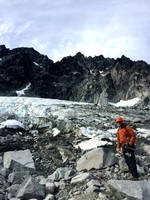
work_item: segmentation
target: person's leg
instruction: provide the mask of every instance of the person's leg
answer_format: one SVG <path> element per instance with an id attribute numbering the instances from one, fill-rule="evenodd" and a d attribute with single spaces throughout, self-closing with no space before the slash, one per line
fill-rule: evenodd
<path id="1" fill-rule="evenodd" d="M 123 153 L 125 160 L 128 166 L 129 170 L 131 173 L 133 177 L 137 178 L 138 176 L 137 168 L 136 165 L 136 161 L 135 157 L 134 150 L 128 150 L 130 149 L 126 150 L 123 152 Z"/>

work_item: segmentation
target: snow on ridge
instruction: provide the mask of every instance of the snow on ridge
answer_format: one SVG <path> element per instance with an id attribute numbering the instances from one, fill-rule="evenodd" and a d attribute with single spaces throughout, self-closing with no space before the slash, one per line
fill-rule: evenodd
<path id="1" fill-rule="evenodd" d="M 33 62 L 36 66 L 40 66 L 38 63 L 34 62 Z"/>
<path id="2" fill-rule="evenodd" d="M 140 102 L 138 101 L 142 100 L 138 97 L 128 100 L 120 100 L 119 102 L 115 103 L 109 102 L 109 104 L 114 106 L 117 107 L 131 107 L 138 103 Z"/>
<path id="3" fill-rule="evenodd" d="M 41 68 L 43 67 L 39 64 L 35 62 L 33 62 L 34 64 L 40 68 Z"/>
<path id="4" fill-rule="evenodd" d="M 26 91 L 30 88 L 31 84 L 30 82 L 26 87 L 21 90 L 16 91 L 17 96 L 24 96 L 25 95 L 25 91 Z"/>

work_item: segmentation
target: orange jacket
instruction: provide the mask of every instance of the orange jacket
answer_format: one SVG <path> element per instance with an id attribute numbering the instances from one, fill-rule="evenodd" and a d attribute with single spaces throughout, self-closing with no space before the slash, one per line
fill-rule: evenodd
<path id="1" fill-rule="evenodd" d="M 117 131 L 117 148 L 120 148 L 122 144 L 127 143 L 134 144 L 136 139 L 136 134 L 132 128 L 128 125 L 124 125 L 123 127 L 119 127 Z"/>

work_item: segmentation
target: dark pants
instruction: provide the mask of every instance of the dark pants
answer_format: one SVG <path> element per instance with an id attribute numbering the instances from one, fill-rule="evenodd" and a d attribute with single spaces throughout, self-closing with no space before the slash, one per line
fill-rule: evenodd
<path id="1" fill-rule="evenodd" d="M 136 162 L 134 150 L 135 147 L 133 146 L 128 147 L 130 146 L 126 147 L 123 147 L 123 154 L 128 167 L 130 172 L 131 172 L 132 176 L 136 178 L 138 177 L 137 167 L 136 166 Z M 131 148 L 133 149 L 130 149 Z"/>

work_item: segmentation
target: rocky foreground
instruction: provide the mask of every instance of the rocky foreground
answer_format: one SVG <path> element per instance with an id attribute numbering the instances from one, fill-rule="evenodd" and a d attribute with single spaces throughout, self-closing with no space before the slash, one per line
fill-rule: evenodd
<path id="1" fill-rule="evenodd" d="M 21 200 L 43 200 L 111 200 L 150 200 L 150 150 L 149 146 L 150 142 L 150 110 L 146 107 L 142 109 L 136 107 L 126 108 L 115 107 L 110 105 L 103 107 L 93 104 L 80 103 L 46 99 L 15 97 L 1 97 L 0 100 L 0 199 Z M 138 138 L 136 152 L 137 164 L 140 177 L 138 181 L 130 180 L 130 174 L 121 155 L 117 155 L 115 151 L 115 131 L 114 117 L 119 115 L 123 117 L 133 126 L 137 133 Z"/>

